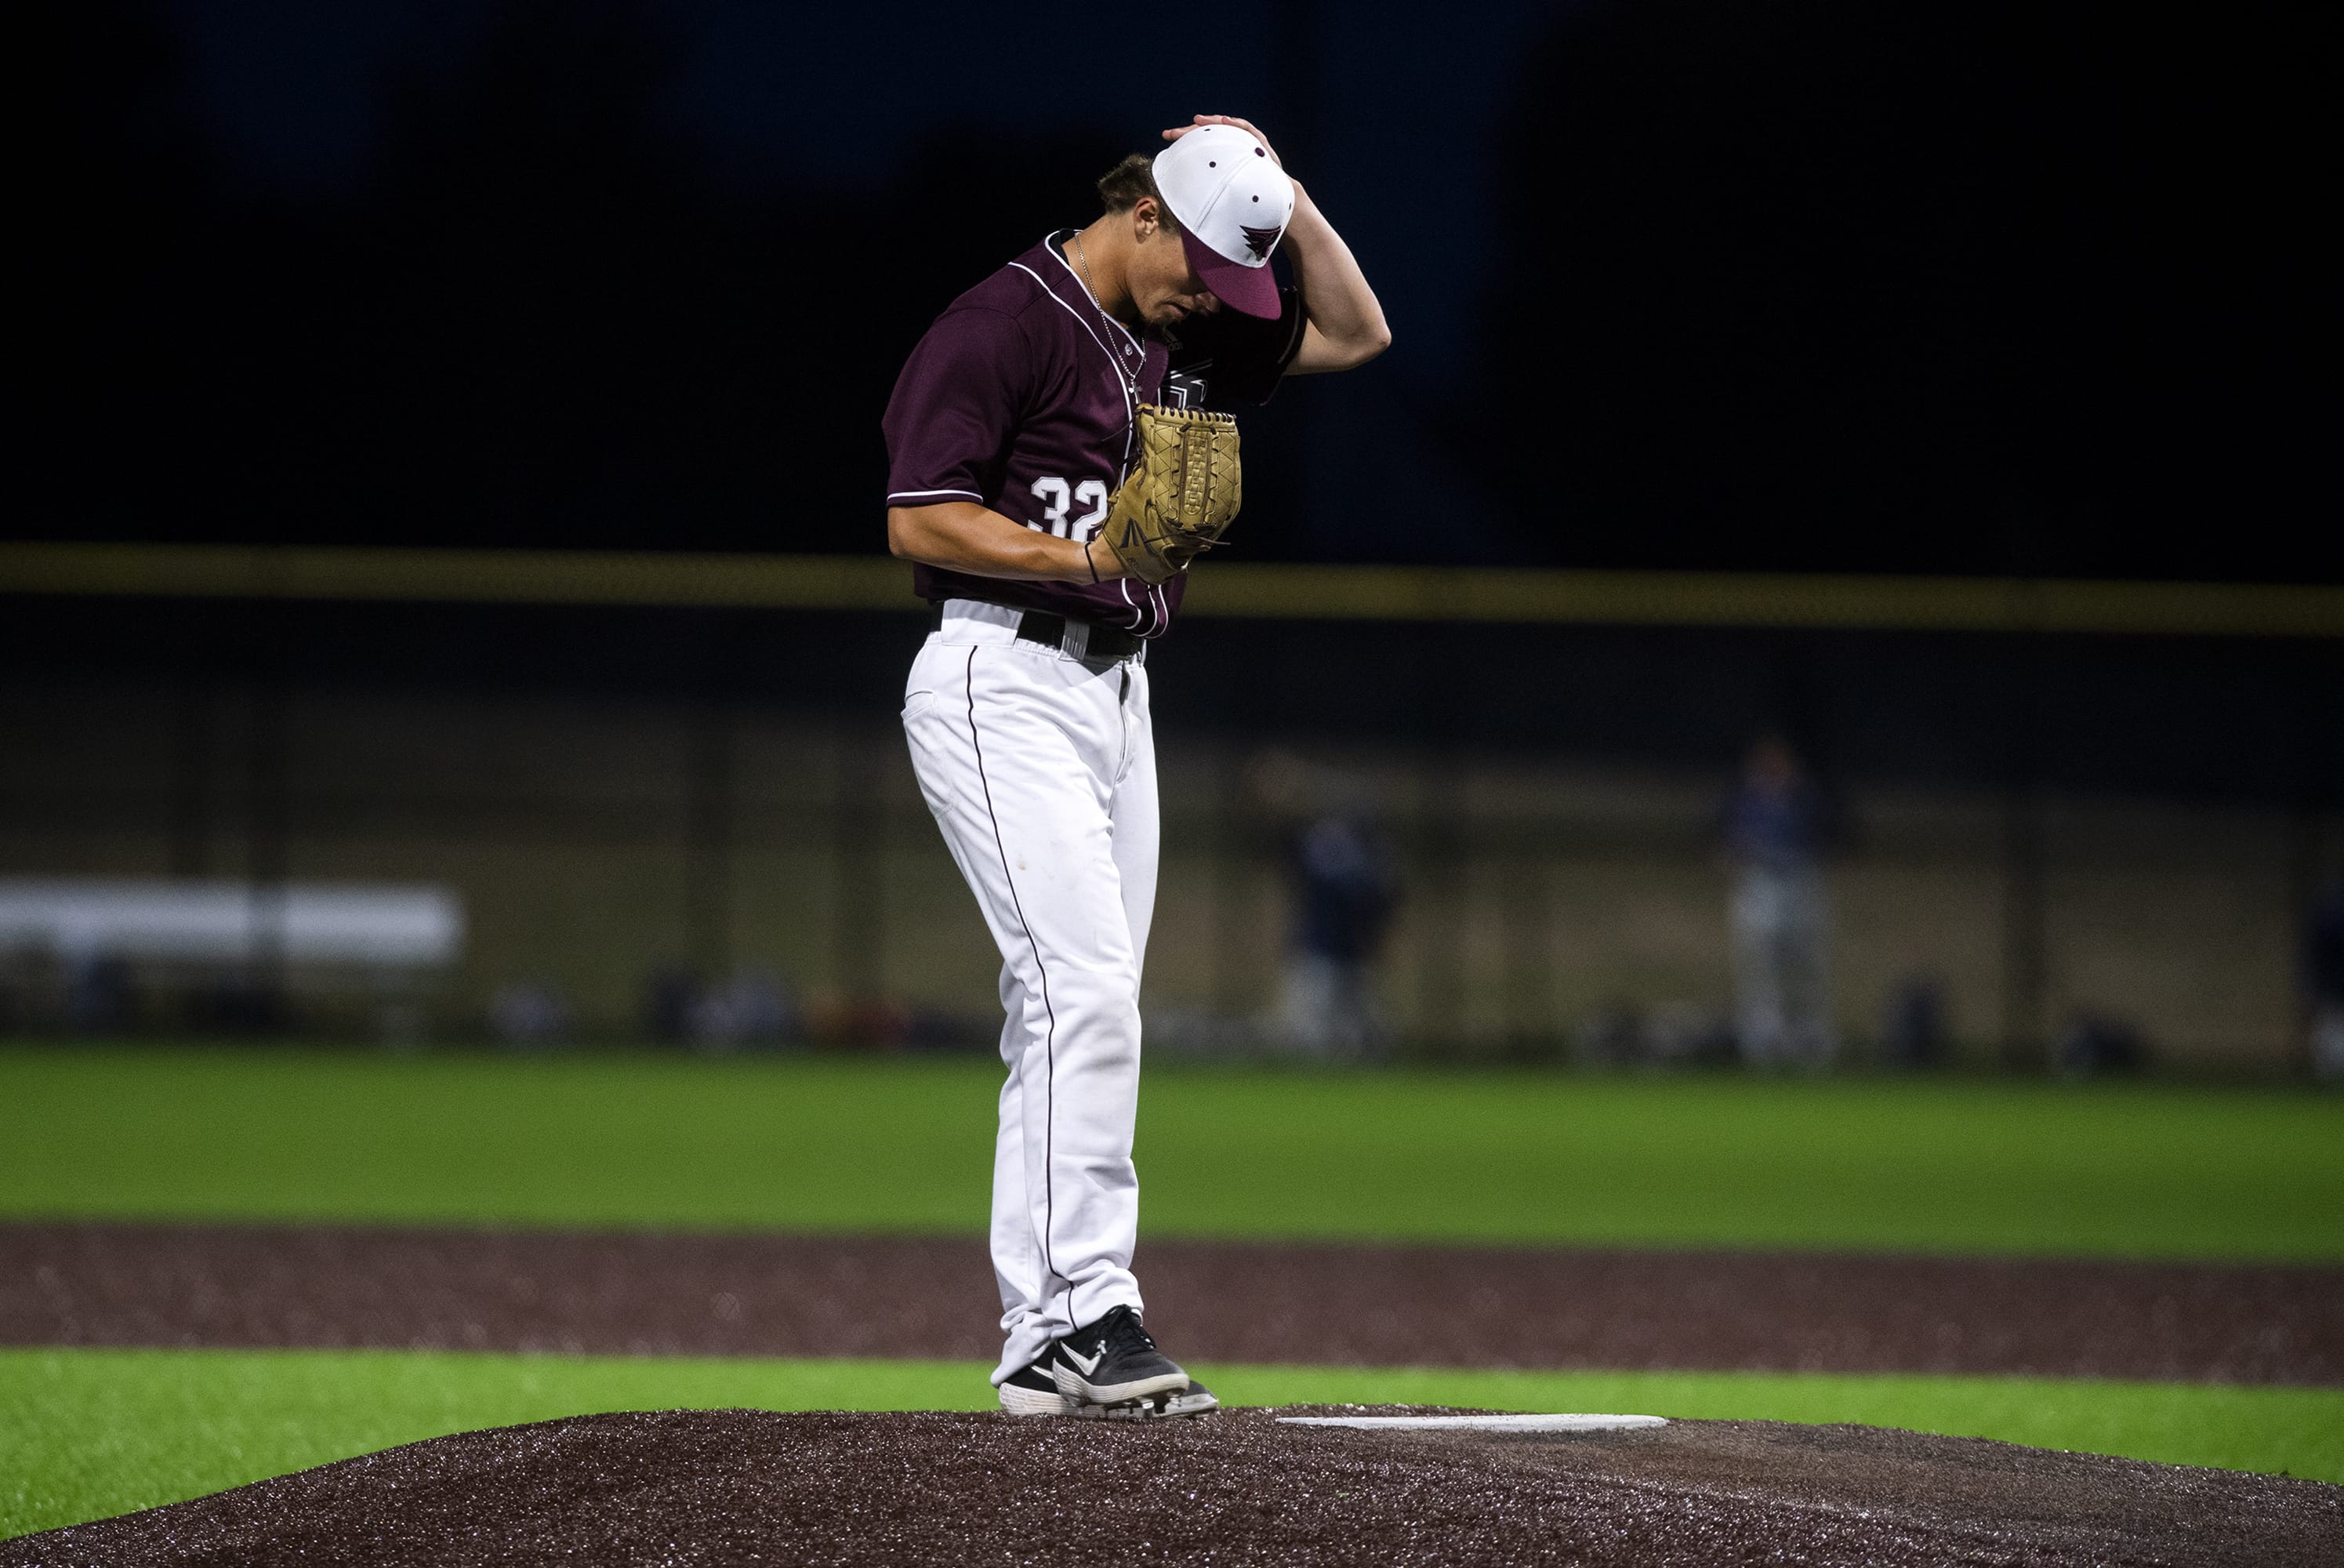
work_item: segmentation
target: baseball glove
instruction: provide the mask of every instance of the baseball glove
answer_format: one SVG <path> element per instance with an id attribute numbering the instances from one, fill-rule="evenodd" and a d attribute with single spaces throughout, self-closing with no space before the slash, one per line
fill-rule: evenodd
<path id="1" fill-rule="evenodd" d="M 1149 583 L 1159 583 L 1185 570 L 1197 554 L 1217 543 L 1242 502 L 1239 440 L 1235 420 L 1227 414 L 1176 410 L 1142 403 L 1136 411 L 1138 464 L 1112 499 L 1102 534 L 1128 573 Z"/>

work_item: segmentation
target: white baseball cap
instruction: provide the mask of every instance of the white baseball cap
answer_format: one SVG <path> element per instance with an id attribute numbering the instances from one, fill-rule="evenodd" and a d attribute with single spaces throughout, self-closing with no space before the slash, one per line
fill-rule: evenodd
<path id="1" fill-rule="evenodd" d="M 1181 227 L 1183 243 L 1194 269 L 1208 289 L 1230 308 L 1256 318 L 1274 319 L 1281 313 L 1277 285 L 1268 261 L 1291 217 L 1295 205 L 1294 186 L 1258 139 L 1234 126 L 1210 125 L 1193 128 L 1157 155 L 1151 165 L 1156 188 Z"/>

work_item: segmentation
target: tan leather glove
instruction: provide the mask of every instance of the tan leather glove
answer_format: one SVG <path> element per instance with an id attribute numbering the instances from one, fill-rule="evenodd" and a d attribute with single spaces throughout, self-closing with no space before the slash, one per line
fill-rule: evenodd
<path id="1" fill-rule="evenodd" d="M 1196 556 L 1217 542 L 1242 503 L 1239 440 L 1235 420 L 1227 414 L 1167 409 L 1142 403 L 1137 412 L 1137 465 L 1113 498 L 1101 532 L 1129 575 L 1157 584 L 1184 571 Z"/>

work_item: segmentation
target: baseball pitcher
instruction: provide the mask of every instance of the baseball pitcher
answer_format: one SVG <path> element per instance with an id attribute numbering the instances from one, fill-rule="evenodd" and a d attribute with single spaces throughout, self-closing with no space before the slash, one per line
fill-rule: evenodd
<path id="1" fill-rule="evenodd" d="M 1132 1150 L 1140 1063 L 1139 986 L 1157 884 L 1158 814 L 1146 654 L 1178 614 L 1187 572 L 1220 540 L 1242 504 L 1238 430 L 1223 404 L 1266 401 L 1283 376 L 1347 369 L 1375 357 L 1390 340 L 1379 305 L 1347 247 L 1250 123 L 1200 115 L 1154 157 L 1127 157 L 1098 182 L 1106 211 L 1086 228 L 1056 231 L 961 296 L 934 322 L 904 367 L 885 414 L 890 549 L 911 561 L 933 627 L 908 680 L 903 719 L 922 791 L 1002 953 L 1003 1061 L 990 1234 L 1006 1344 L 993 1381 L 1011 1414 L 1189 1416 L 1217 1402 L 1151 1340 L 1133 1272 L 1138 1193 Z M 1283 245 L 1293 285 L 1280 286 L 1269 262 Z"/>

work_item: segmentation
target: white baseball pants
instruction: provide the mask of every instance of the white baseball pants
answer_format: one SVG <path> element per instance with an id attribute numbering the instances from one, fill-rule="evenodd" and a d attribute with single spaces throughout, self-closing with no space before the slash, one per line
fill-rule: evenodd
<path id="1" fill-rule="evenodd" d="M 1157 877 L 1158 810 L 1147 674 L 1137 660 L 1088 661 L 1015 636 L 1017 611 L 955 600 L 912 666 L 903 718 L 920 787 L 1003 955 L 1001 1053 L 1008 1073 L 1000 1097 L 990 1236 L 1006 1340 L 995 1384 L 1036 1359 L 1052 1341 L 1119 1305 L 1143 1306 L 1130 1264 L 1136 1240 L 1137 1194 L 1132 1152 L 1140 1061 L 1139 986 Z"/>

